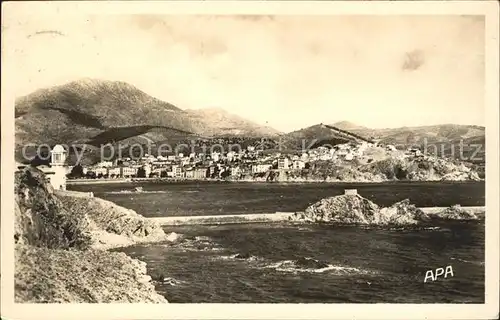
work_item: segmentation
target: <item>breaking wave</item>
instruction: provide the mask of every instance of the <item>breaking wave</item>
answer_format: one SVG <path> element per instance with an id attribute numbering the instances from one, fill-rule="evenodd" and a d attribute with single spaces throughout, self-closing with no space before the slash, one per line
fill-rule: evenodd
<path id="1" fill-rule="evenodd" d="M 370 272 L 352 267 L 337 265 L 321 262 L 315 259 L 311 258 L 302 258 L 298 260 L 286 260 L 264 266 L 263 268 L 277 270 L 275 271 L 294 273 L 317 273 L 332 272 L 336 274 L 367 274 Z M 307 261 L 307 264 L 302 262 Z"/>
<path id="2" fill-rule="evenodd" d="M 461 262 L 473 264 L 478 265 L 483 265 L 486 263 L 483 261 L 473 261 L 457 258 L 452 257 L 449 259 L 459 261 Z"/>
<path id="3" fill-rule="evenodd" d="M 263 258 L 247 254 L 242 254 L 241 253 L 217 257 L 216 259 L 227 260 L 240 261 L 253 264 L 256 267 L 260 269 L 273 269 L 278 272 L 299 273 L 318 273 L 331 272 L 339 275 L 352 274 L 365 274 L 374 273 L 352 267 L 332 264 L 320 261 L 312 258 L 304 257 L 294 260 L 284 260 L 277 262 L 271 262 Z"/>
<path id="4" fill-rule="evenodd" d="M 180 238 L 176 243 L 172 245 L 167 245 L 170 247 L 178 248 L 184 251 L 223 251 L 224 249 L 209 237 L 203 236 L 195 236 L 197 237 L 192 237 Z"/>
<path id="5" fill-rule="evenodd" d="M 105 194 L 162 194 L 169 193 L 166 191 L 159 190 L 157 191 L 145 191 L 127 190 L 121 190 L 119 191 L 113 191 L 105 192 Z"/>
<path id="6" fill-rule="evenodd" d="M 186 283 L 185 281 L 178 280 L 174 278 L 170 277 L 164 277 L 163 279 L 159 279 L 155 280 L 155 282 L 163 285 L 176 286 Z"/>

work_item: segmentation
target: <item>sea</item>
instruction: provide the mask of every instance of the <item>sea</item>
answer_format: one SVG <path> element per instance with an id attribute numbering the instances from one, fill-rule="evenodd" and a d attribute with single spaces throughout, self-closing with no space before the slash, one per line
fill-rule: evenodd
<path id="1" fill-rule="evenodd" d="M 431 226 L 416 228 L 392 228 L 279 223 L 258 223 L 211 226 L 179 226 L 165 227 L 166 232 L 179 234 L 179 241 L 140 245 L 115 249 L 147 263 L 148 273 L 153 279 L 157 291 L 173 303 L 484 303 L 485 223 L 483 218 L 477 221 L 456 221 L 436 222 Z M 373 184 L 281 183 L 190 182 L 162 183 L 141 183 L 70 185 L 71 190 L 94 192 L 95 196 L 109 200 L 149 217 L 257 213 L 304 210 L 308 205 L 328 196 L 343 194 L 344 189 L 357 189 L 359 194 L 384 207 L 407 198 L 417 206 L 449 206 L 455 204 L 466 206 L 481 206 L 485 204 L 485 182 L 406 182 Z M 447 273 L 435 278 L 436 270 L 440 268 Z M 142 192 L 134 192 L 137 186 L 142 187 Z"/>

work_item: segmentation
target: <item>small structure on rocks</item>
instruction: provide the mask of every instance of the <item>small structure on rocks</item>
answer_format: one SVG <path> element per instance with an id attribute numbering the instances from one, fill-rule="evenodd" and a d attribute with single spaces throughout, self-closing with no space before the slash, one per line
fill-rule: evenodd
<path id="1" fill-rule="evenodd" d="M 344 189 L 344 195 L 357 195 L 358 193 L 357 194 L 357 189 Z"/>

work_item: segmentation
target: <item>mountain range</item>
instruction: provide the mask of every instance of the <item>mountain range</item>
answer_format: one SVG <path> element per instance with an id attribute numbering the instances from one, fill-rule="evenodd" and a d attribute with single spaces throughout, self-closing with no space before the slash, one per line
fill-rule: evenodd
<path id="1" fill-rule="evenodd" d="M 301 148 L 305 142 L 307 146 L 324 143 L 335 144 L 348 141 L 352 138 L 321 124 L 287 133 L 282 133 L 270 127 L 260 125 L 228 112 L 221 108 L 191 109 L 184 110 L 170 103 L 162 101 L 149 95 L 130 84 L 123 82 L 92 79 L 87 78 L 62 85 L 39 90 L 17 99 L 15 104 L 16 156 L 19 159 L 22 146 L 28 143 L 53 145 L 58 143 L 69 144 L 84 144 L 96 148 L 107 143 L 144 144 L 148 142 L 158 143 L 165 141 L 172 143 L 195 139 L 208 140 L 226 137 L 275 139 L 291 149 Z M 429 143 L 453 143 L 463 140 L 467 143 L 484 143 L 485 127 L 447 124 L 442 125 L 383 129 L 373 129 L 342 121 L 330 125 L 336 128 L 347 131 L 359 136 L 377 139 L 387 144 L 408 145 L 425 141 Z"/>

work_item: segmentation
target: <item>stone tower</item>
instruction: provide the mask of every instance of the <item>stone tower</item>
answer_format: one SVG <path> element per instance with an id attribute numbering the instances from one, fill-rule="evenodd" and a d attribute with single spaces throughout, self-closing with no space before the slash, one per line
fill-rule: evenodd
<path id="1" fill-rule="evenodd" d="M 56 145 L 51 151 L 51 161 L 50 166 L 53 173 L 50 177 L 50 182 L 55 190 L 66 190 L 66 152 L 61 145 Z"/>

